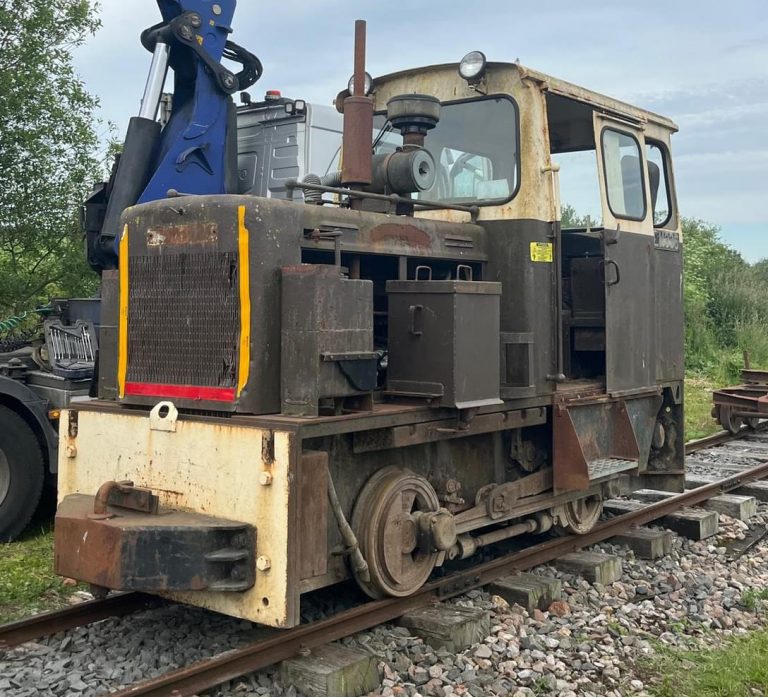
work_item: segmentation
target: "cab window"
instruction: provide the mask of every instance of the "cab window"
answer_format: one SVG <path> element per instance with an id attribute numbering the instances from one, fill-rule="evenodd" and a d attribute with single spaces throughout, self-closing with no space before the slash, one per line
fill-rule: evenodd
<path id="1" fill-rule="evenodd" d="M 668 224 L 672 216 L 672 210 L 667 161 L 665 151 L 661 145 L 651 141 L 646 141 L 646 152 L 654 227 L 663 227 Z"/>
<path id="2" fill-rule="evenodd" d="M 437 162 L 437 175 L 435 185 L 429 190 L 414 194 L 413 198 L 449 203 L 496 204 L 508 201 L 517 192 L 519 177 L 518 118 L 516 104 L 510 99 L 505 97 L 490 97 L 468 101 L 443 103 L 438 125 L 426 135 L 425 146 Z M 376 133 L 376 153 L 391 152 L 403 143 L 400 133 L 385 130 L 385 116 L 379 115 L 374 122 Z"/>
<path id="3" fill-rule="evenodd" d="M 633 136 L 611 128 L 604 128 L 602 134 L 602 145 L 605 180 L 609 207 L 615 217 L 636 220 L 645 219 L 646 207 L 644 180 L 641 153 L 639 143 Z"/>

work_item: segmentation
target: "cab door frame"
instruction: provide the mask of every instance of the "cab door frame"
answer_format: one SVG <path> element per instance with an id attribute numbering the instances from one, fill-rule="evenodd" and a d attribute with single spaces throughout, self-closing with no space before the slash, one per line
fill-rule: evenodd
<path id="1" fill-rule="evenodd" d="M 602 243 L 605 296 L 606 392 L 615 396 L 644 391 L 656 387 L 655 353 L 656 341 L 654 270 L 654 234 L 643 125 L 595 111 L 593 119 L 603 217 Z M 606 177 L 607 171 L 613 168 L 612 176 L 620 176 L 624 194 L 626 187 L 621 161 L 611 160 L 612 154 L 606 152 L 604 137 L 607 130 L 631 137 L 637 144 L 640 172 L 640 183 L 644 202 L 643 217 L 616 214 L 612 208 Z"/>

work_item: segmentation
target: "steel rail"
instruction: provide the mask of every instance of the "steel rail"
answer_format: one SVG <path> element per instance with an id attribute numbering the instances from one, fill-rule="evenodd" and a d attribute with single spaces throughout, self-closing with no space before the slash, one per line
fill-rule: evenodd
<path id="1" fill-rule="evenodd" d="M 737 440 L 747 435 L 765 432 L 768 428 L 768 423 L 764 423 L 754 429 L 743 425 L 735 435 L 726 430 L 720 431 L 700 439 L 688 441 L 685 445 L 685 454 L 688 455 L 696 452 L 702 450 L 729 442 L 733 440 Z"/>
<path id="2" fill-rule="evenodd" d="M 588 533 L 550 540 L 430 583 L 410 597 L 373 601 L 325 619 L 282 632 L 278 635 L 194 664 L 114 693 L 112 697 L 186 697 L 254 671 L 259 670 L 296 655 L 301 651 L 315 648 L 397 618 L 414 608 L 422 607 L 485 585 L 502 576 L 555 560 L 564 554 L 609 539 L 631 527 L 645 524 L 674 512 L 680 508 L 701 503 L 715 496 L 768 476 L 768 461 L 722 480 L 671 497 L 638 510 L 621 515 L 599 524 Z"/>
<path id="3" fill-rule="evenodd" d="M 155 596 L 132 592 L 115 594 L 104 599 L 87 601 L 64 609 L 41 613 L 19 621 L 0 626 L 0 651 L 43 636 L 89 624 L 112 617 L 117 617 L 162 604 L 163 600 Z"/>

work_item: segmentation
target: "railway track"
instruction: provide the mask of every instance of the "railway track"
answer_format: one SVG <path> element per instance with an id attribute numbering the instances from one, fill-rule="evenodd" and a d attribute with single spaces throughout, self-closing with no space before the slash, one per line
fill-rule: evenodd
<path id="1" fill-rule="evenodd" d="M 684 507 L 693 506 L 752 482 L 768 478 L 768 454 L 765 460 L 756 466 L 707 485 L 696 488 L 600 523 L 587 534 L 556 538 L 453 574 L 427 584 L 415 595 L 369 602 L 321 620 L 277 633 L 273 636 L 134 685 L 113 694 L 122 697 L 132 696 L 159 697 L 193 695 L 244 675 L 270 666 L 300 653 L 396 619 L 415 608 L 435 603 L 483 586 L 506 575 L 550 562 L 568 553 L 609 539 L 632 527 L 643 525 L 663 517 Z M 46 613 L 0 628 L 0 647 L 8 648 L 42 636 L 151 607 L 161 602 L 152 597 L 135 593 L 116 595 L 101 601 L 90 601 L 65 610 Z M 746 428 L 735 435 L 725 431 L 686 444 L 686 455 L 719 445 L 755 432 Z"/>
<path id="2" fill-rule="evenodd" d="M 737 440 L 747 435 L 754 433 L 765 432 L 768 427 L 768 423 L 755 429 L 743 425 L 735 435 L 729 431 L 725 430 L 720 431 L 700 439 L 693 440 L 686 443 L 685 448 L 686 456 L 702 450 L 726 443 L 730 441 Z"/>

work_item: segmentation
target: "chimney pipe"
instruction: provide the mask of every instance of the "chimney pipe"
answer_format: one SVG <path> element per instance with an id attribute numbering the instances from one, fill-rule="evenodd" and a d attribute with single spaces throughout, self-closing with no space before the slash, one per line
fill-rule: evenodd
<path id="1" fill-rule="evenodd" d="M 371 184 L 372 178 L 373 101 L 372 97 L 364 96 L 365 82 L 366 24 L 365 20 L 356 20 L 355 26 L 354 69 L 353 94 L 344 100 L 343 154 L 342 171 L 342 184 L 355 189 Z M 353 200 L 353 204 L 361 203 Z"/>

